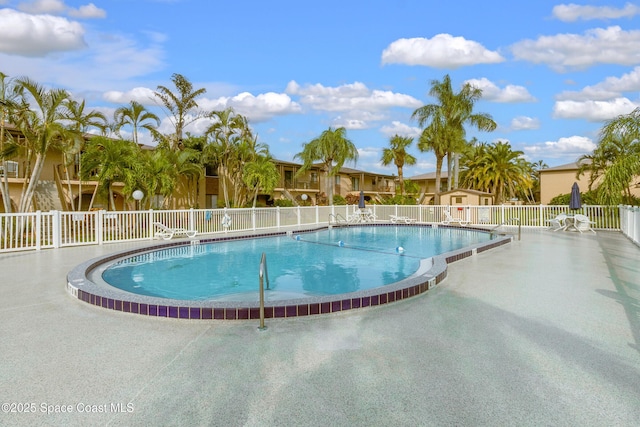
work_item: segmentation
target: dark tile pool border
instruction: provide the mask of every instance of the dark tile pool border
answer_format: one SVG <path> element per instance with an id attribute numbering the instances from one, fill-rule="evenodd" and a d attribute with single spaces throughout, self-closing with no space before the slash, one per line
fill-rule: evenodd
<path id="1" fill-rule="evenodd" d="M 134 255 L 171 247 L 186 246 L 233 240 L 249 239 L 287 235 L 288 231 L 256 233 L 244 236 L 183 239 L 153 246 L 134 249 L 115 253 L 90 260 L 77 266 L 68 274 L 66 289 L 74 297 L 89 304 L 111 310 L 147 316 L 181 319 L 216 320 L 251 320 L 260 318 L 258 301 L 188 301 L 149 297 L 130 293 L 89 279 L 90 273 L 106 263 Z M 401 281 L 381 287 L 344 294 L 318 297 L 309 297 L 265 303 L 264 312 L 266 318 L 285 318 L 318 315 L 383 305 L 419 295 L 440 284 L 447 277 L 447 265 L 454 262 L 511 242 L 512 236 L 496 236 L 494 240 L 422 260 L 420 266 L 415 274 Z M 487 229 L 427 224 L 370 224 L 357 226 L 377 227 L 392 226 L 450 228 L 487 232 Z M 328 227 L 317 227 L 312 229 L 294 230 L 296 234 L 323 230 Z"/>

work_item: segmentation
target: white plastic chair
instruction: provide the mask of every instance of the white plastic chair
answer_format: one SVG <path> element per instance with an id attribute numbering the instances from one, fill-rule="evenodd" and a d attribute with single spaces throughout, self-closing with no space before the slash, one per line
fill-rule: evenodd
<path id="1" fill-rule="evenodd" d="M 585 215 L 580 214 L 576 214 L 573 218 L 573 223 L 572 228 L 573 228 L 581 233 L 585 231 L 590 231 L 595 234 L 595 230 L 591 229 L 591 224 L 595 224 L 595 222 L 589 220 L 589 218 Z"/>
<path id="2" fill-rule="evenodd" d="M 454 218 L 448 210 L 444 210 L 445 220 L 443 220 L 441 224 L 448 225 L 452 223 L 457 223 L 462 226 L 465 226 L 469 224 L 469 221 L 462 218 Z"/>
<path id="3" fill-rule="evenodd" d="M 390 220 L 392 223 L 405 222 L 406 224 L 410 224 L 415 222 L 418 220 L 409 217 L 407 216 L 402 216 L 390 215 Z"/>
<path id="4" fill-rule="evenodd" d="M 562 213 L 553 218 L 548 220 L 545 222 L 549 223 L 549 229 L 550 229 L 555 232 L 555 231 L 562 230 L 566 229 L 567 223 L 566 225 L 567 214 L 563 213 Z"/>
<path id="5" fill-rule="evenodd" d="M 198 230 L 188 230 L 184 228 L 170 228 L 159 222 L 154 222 L 154 226 L 159 229 L 155 232 L 155 236 L 161 238 L 165 240 L 169 240 L 176 236 L 186 236 L 192 238 L 196 236 Z"/>

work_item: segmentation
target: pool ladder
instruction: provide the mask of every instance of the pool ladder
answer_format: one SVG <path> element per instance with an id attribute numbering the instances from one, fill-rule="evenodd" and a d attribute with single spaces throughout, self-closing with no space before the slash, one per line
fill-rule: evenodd
<path id="1" fill-rule="evenodd" d="M 266 328 L 264 318 L 264 280 L 266 276 L 266 287 L 268 291 L 270 286 L 267 267 L 266 255 L 263 251 L 261 258 L 259 269 L 259 296 L 260 300 L 259 304 L 260 322 L 259 330 L 265 330 Z"/>
<path id="2" fill-rule="evenodd" d="M 498 233 L 498 229 L 504 225 L 508 225 L 513 222 L 517 222 L 518 228 L 518 232 L 517 234 L 518 240 L 521 240 L 521 223 L 520 218 L 514 217 L 513 217 L 495 227 L 490 230 L 490 234 L 496 235 L 501 233 Z"/>
<path id="3" fill-rule="evenodd" d="M 329 224 L 331 224 L 333 219 L 333 224 L 345 224 L 349 225 L 349 221 L 340 214 L 339 213 L 335 214 L 331 213 L 333 214 L 329 214 Z"/>

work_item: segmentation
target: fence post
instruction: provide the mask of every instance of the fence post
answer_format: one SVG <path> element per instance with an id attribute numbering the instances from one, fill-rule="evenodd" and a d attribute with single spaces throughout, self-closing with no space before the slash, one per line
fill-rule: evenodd
<path id="1" fill-rule="evenodd" d="M 189 219 L 188 230 L 195 230 L 196 228 L 195 221 L 195 217 L 194 210 L 195 209 L 191 208 L 189 210 Z"/>
<path id="2" fill-rule="evenodd" d="M 316 204 L 315 209 L 316 225 L 319 225 L 320 221 L 319 220 L 319 206 L 317 205 Z"/>
<path id="3" fill-rule="evenodd" d="M 148 238 L 151 240 L 155 239 L 154 238 L 154 233 L 155 227 L 154 222 L 154 212 L 152 208 L 151 207 L 148 211 L 148 222 L 147 220 L 148 228 Z"/>
<path id="4" fill-rule="evenodd" d="M 97 213 L 96 226 L 96 240 L 99 246 L 103 244 L 104 224 L 104 215 L 105 211 L 101 209 L 96 212 Z"/>
<path id="5" fill-rule="evenodd" d="M 42 220 L 41 211 L 37 210 L 39 211 L 36 211 L 35 224 L 35 236 L 36 250 L 41 250 L 41 245 L 42 237 L 41 232 L 42 224 Z"/>
<path id="6" fill-rule="evenodd" d="M 301 224 L 301 210 L 300 206 L 297 206 L 297 210 L 298 226 L 302 225 Z"/>
<path id="7" fill-rule="evenodd" d="M 60 212 L 56 210 L 51 211 L 52 215 L 52 229 L 53 248 L 59 248 L 61 245 L 61 219 Z M 36 211 L 36 222 L 41 222 L 41 215 L 42 215 L 41 211 Z"/>
<path id="8" fill-rule="evenodd" d="M 256 208 L 252 208 L 252 230 L 255 231 L 256 229 Z"/>

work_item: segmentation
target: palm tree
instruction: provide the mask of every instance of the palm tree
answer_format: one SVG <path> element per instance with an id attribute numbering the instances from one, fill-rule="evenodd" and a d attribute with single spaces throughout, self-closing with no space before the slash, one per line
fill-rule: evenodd
<path id="1" fill-rule="evenodd" d="M 0 155 L 2 159 L 2 170 L 4 171 L 0 188 L 0 194 L 3 200 L 4 212 L 9 213 L 12 211 L 11 199 L 8 184 L 8 170 L 6 160 L 3 154 L 5 141 L 10 141 L 10 136 L 5 129 L 5 123 L 10 122 L 9 120 L 15 111 L 19 108 L 15 101 L 17 96 L 15 90 L 15 80 L 10 78 L 5 74 L 0 71 Z"/>
<path id="2" fill-rule="evenodd" d="M 268 194 L 272 193 L 279 181 L 280 177 L 276 167 L 269 155 L 258 155 L 255 159 L 245 164 L 243 171 L 243 181 L 249 190 L 253 190 L 253 208 L 255 208 L 258 194 L 260 190 Z"/>
<path id="3" fill-rule="evenodd" d="M 606 122 L 600 132 L 600 140 L 599 145 L 593 153 L 591 170 L 595 174 L 601 175 L 602 179 L 598 189 L 598 202 L 604 204 L 618 204 L 622 202 L 622 194 L 630 195 L 629 188 L 634 176 L 640 175 L 640 106 L 628 114 L 619 116 Z"/>
<path id="4" fill-rule="evenodd" d="M 330 204 L 333 205 L 333 187 L 332 179 L 339 171 L 347 160 L 357 161 L 358 157 L 358 152 L 356 147 L 353 142 L 346 138 L 346 129 L 342 127 L 335 129 L 330 127 L 318 137 L 307 143 L 303 144 L 303 151 L 295 155 L 295 158 L 300 158 L 303 162 L 303 166 L 299 169 L 298 174 L 302 174 L 311 168 L 314 162 L 318 161 L 322 162 L 322 170 L 326 173 L 327 191 L 327 196 Z"/>
<path id="5" fill-rule="evenodd" d="M 80 101 L 69 99 L 66 104 L 67 110 L 66 118 L 70 123 L 70 128 L 84 135 L 92 126 L 104 133 L 107 126 L 107 119 L 105 115 L 99 111 L 93 110 L 85 112 L 86 105 L 84 100 Z M 78 163 L 78 174 L 81 175 L 82 164 L 80 160 L 80 153 L 84 146 L 84 138 L 77 140 L 82 145 L 71 148 L 70 153 L 76 158 Z M 69 165 L 66 159 L 67 153 L 63 153 L 65 171 L 70 199 L 72 194 L 70 179 L 68 168 Z M 78 189 L 78 199 L 77 210 L 80 211 L 82 204 L 82 180 L 79 180 Z M 74 211 L 76 208 L 71 200 L 71 206 Z"/>
<path id="6" fill-rule="evenodd" d="M 263 144 L 259 144 L 250 127 L 246 117 L 236 113 L 230 108 L 225 110 L 212 112 L 211 117 L 215 120 L 204 134 L 209 138 L 204 151 L 206 162 L 217 165 L 218 174 L 222 184 L 225 205 L 228 209 L 232 204 L 228 185 L 233 185 L 233 206 L 240 206 L 244 204 L 246 193 L 243 188 L 242 171 L 245 163 L 250 161 L 259 153 L 266 154 L 268 151 Z"/>
<path id="7" fill-rule="evenodd" d="M 429 94 L 437 99 L 438 103 L 425 105 L 415 110 L 412 115 L 412 119 L 417 119 L 420 126 L 424 128 L 423 133 L 428 132 L 421 140 L 418 148 L 425 151 L 432 150 L 439 150 L 435 157 L 437 162 L 435 203 L 439 205 L 439 195 L 440 187 L 439 176 L 443 157 L 439 162 L 438 156 L 443 152 L 451 159 L 452 155 L 460 151 L 464 145 L 465 130 L 464 126 L 468 124 L 480 130 L 487 131 L 494 131 L 497 125 L 490 115 L 485 113 L 473 113 L 474 104 L 482 97 L 482 90 L 468 83 L 464 84 L 460 92 L 456 93 L 452 89 L 449 75 L 445 75 L 442 81 L 432 80 Z M 425 130 L 435 122 L 435 129 Z"/>
<path id="8" fill-rule="evenodd" d="M 531 188 L 532 184 L 530 163 L 525 160 L 523 151 L 513 151 L 508 142 L 497 142 L 491 145 L 483 144 L 476 146 L 465 164 L 465 171 L 462 182 L 463 186 L 483 191 L 488 191 L 493 194 L 495 204 L 502 204 L 506 196 L 510 198 L 520 194 L 526 194 Z"/>
<path id="9" fill-rule="evenodd" d="M 204 169 L 201 160 L 201 156 L 198 151 L 187 148 L 181 150 L 173 151 L 173 156 L 169 158 L 171 163 L 174 167 L 175 176 L 177 187 L 183 189 L 178 193 L 186 195 L 186 205 L 190 207 L 197 207 L 197 187 L 199 179 L 204 175 Z"/>
<path id="10" fill-rule="evenodd" d="M 48 153 L 53 148 L 58 148 L 63 152 L 72 147 L 80 145 L 82 137 L 81 133 L 66 126 L 68 118 L 68 101 L 70 97 L 67 91 L 60 89 L 47 90 L 37 83 L 27 78 L 17 79 L 17 90 L 20 95 L 22 108 L 18 115 L 16 124 L 25 137 L 23 149 L 26 153 L 29 178 L 25 182 L 19 203 L 19 212 L 26 212 L 32 207 L 36 187 Z M 13 145 L 14 152 L 20 149 L 17 145 Z"/>
<path id="11" fill-rule="evenodd" d="M 112 139 L 99 136 L 91 139 L 82 155 L 82 161 L 84 165 L 82 172 L 82 179 L 97 179 L 101 188 L 107 193 L 111 210 L 116 210 L 113 189 L 113 183 L 118 182 L 124 183 L 124 194 L 131 194 L 137 188 L 143 174 L 143 164 L 140 147 L 129 141 Z"/>
<path id="12" fill-rule="evenodd" d="M 414 156 L 406 152 L 406 149 L 413 143 L 413 138 L 409 137 L 402 137 L 396 134 L 390 140 L 390 146 L 383 149 L 381 162 L 384 166 L 388 166 L 393 162 L 397 168 L 400 187 L 400 194 L 404 196 L 404 186 L 403 167 L 406 165 L 415 165 L 417 160 Z"/>
<path id="13" fill-rule="evenodd" d="M 206 93 L 206 89 L 202 88 L 194 90 L 191 82 L 186 78 L 180 74 L 174 73 L 171 78 L 177 92 L 175 93 L 165 86 L 159 85 L 155 94 L 160 100 L 165 109 L 168 111 L 168 116 L 174 126 L 175 133 L 169 137 L 170 142 L 169 146 L 174 149 L 178 147 L 183 137 L 184 129 L 190 124 L 206 116 L 204 112 L 197 110 L 198 106 L 196 98 Z M 155 136 L 163 139 L 161 135 L 154 131 Z"/>
<path id="14" fill-rule="evenodd" d="M 129 124 L 132 128 L 132 134 L 134 144 L 139 144 L 138 132 L 139 128 L 143 128 L 149 131 L 155 130 L 160 124 L 160 120 L 157 115 L 149 111 L 141 104 L 136 101 L 132 100 L 128 106 L 119 107 L 114 113 L 114 118 L 116 125 L 116 131 L 119 132 L 122 127 Z"/>
<path id="15" fill-rule="evenodd" d="M 445 126 L 442 118 L 436 111 L 436 116 L 433 117 L 429 125 L 425 128 L 420 136 L 418 143 L 418 149 L 423 152 L 429 151 L 433 151 L 436 159 L 436 174 L 435 181 L 434 204 L 439 204 L 439 195 L 441 187 L 441 174 L 443 162 L 447 154 L 447 139 L 444 135 L 445 131 Z"/>

